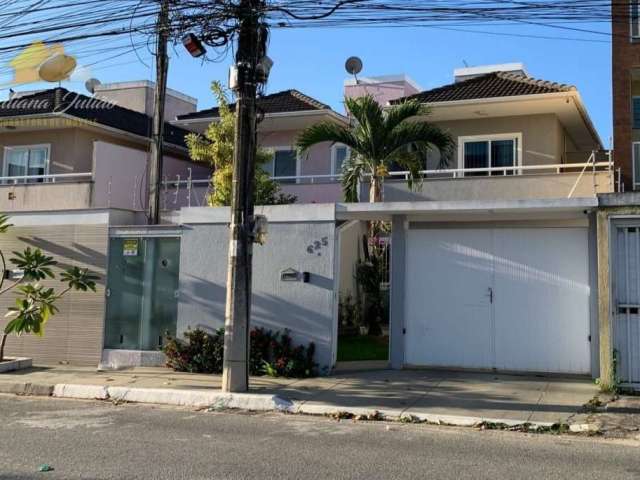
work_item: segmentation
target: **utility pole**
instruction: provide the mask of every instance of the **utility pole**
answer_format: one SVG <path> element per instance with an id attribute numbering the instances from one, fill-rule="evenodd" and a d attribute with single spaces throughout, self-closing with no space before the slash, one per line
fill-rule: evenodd
<path id="1" fill-rule="evenodd" d="M 257 136 L 256 102 L 258 79 L 257 65 L 265 54 L 266 34 L 260 22 L 263 0 L 240 0 L 238 7 L 238 19 L 239 23 L 238 42 L 234 74 L 236 81 L 231 82 L 236 95 L 236 111 L 229 252 L 226 300 L 223 374 L 222 389 L 226 392 L 246 392 L 248 387 L 249 325 L 251 307 L 253 228 L 253 200 Z"/>
<path id="2" fill-rule="evenodd" d="M 150 156 L 148 164 L 148 204 L 147 215 L 149 224 L 158 224 L 160 220 L 160 194 L 162 190 L 163 152 L 164 120 L 165 101 L 167 85 L 168 65 L 167 45 L 170 33 L 169 16 L 169 0 L 160 0 L 161 4 L 157 22 L 156 74 L 156 84 L 154 94 L 154 113 L 152 123 L 152 138 Z"/>

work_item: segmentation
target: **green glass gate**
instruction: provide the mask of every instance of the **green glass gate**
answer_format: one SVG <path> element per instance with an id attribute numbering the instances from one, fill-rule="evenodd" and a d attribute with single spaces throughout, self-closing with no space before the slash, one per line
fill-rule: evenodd
<path id="1" fill-rule="evenodd" d="M 180 246 L 180 238 L 148 237 L 130 238 L 111 238 L 109 250 L 109 264 L 107 288 L 107 304 L 105 334 L 105 349 L 156 350 L 162 346 L 167 335 L 176 336 Z"/>

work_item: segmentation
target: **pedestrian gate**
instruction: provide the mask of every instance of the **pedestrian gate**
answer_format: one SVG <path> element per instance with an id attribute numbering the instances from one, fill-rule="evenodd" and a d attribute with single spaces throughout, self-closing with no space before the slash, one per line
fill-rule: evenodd
<path id="1" fill-rule="evenodd" d="M 616 365 L 616 375 L 618 380 L 623 383 L 640 383 L 640 224 L 630 225 L 615 225 L 612 232 L 614 236 L 613 265 L 612 279 L 613 285 L 613 315 L 614 357 Z"/>

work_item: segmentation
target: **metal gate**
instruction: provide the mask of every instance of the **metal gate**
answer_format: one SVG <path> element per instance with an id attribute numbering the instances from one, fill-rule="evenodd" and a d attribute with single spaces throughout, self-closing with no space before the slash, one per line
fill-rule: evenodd
<path id="1" fill-rule="evenodd" d="M 624 383 L 640 383 L 640 225 L 619 225 L 614 227 L 615 233 L 613 279 L 613 299 L 614 323 L 613 327 L 614 345 L 614 357 L 616 365 L 616 375 L 618 380 Z"/>

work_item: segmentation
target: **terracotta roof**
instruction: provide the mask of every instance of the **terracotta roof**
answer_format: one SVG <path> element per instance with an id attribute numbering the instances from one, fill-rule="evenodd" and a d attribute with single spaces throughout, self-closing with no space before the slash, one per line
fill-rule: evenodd
<path id="1" fill-rule="evenodd" d="M 152 119 L 145 114 L 115 105 L 110 105 L 107 109 L 104 103 L 100 104 L 99 99 L 87 96 L 59 87 L 54 89 L 44 90 L 31 94 L 17 97 L 0 103 L 0 118 L 8 118 L 18 116 L 64 113 L 74 117 L 117 129 L 140 136 L 150 138 Z M 165 122 L 165 141 L 174 145 L 186 147 L 184 136 L 191 132 Z"/>
<path id="2" fill-rule="evenodd" d="M 426 91 L 407 97 L 395 100 L 391 103 L 398 103 L 405 100 L 417 100 L 423 103 L 441 102 L 503 97 L 565 92 L 575 90 L 574 86 L 536 79 L 521 75 L 504 72 L 495 72 Z"/>
<path id="3" fill-rule="evenodd" d="M 260 97 L 257 104 L 259 109 L 265 114 L 274 113 L 283 113 L 316 110 L 330 110 L 331 107 L 294 89 L 283 91 Z M 198 112 L 178 116 L 177 120 L 183 120 L 207 118 L 217 118 L 219 115 L 218 107 L 215 107 L 210 109 L 202 110 Z M 230 107 L 233 112 L 236 104 L 232 103 Z"/>

